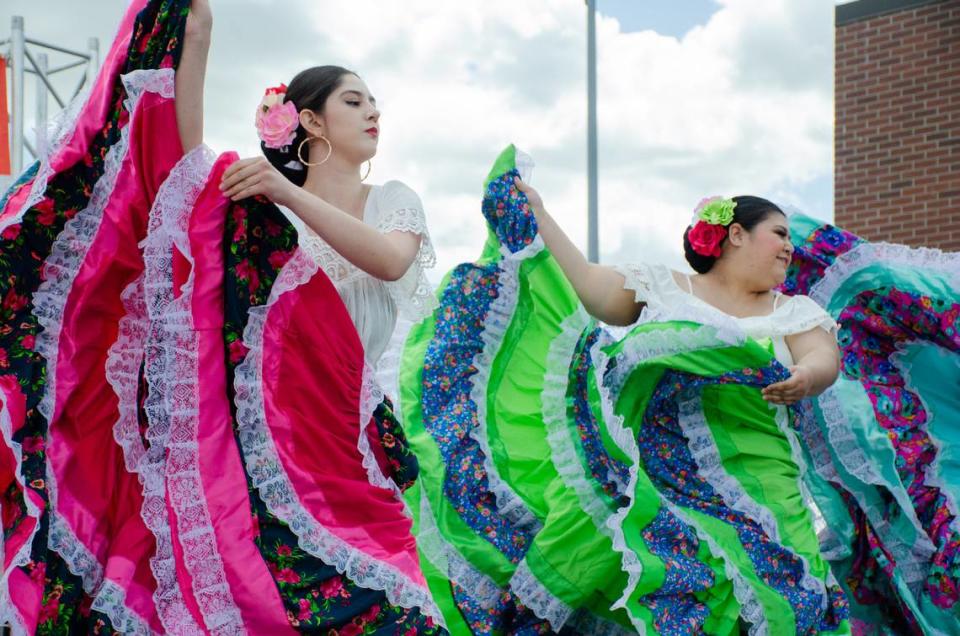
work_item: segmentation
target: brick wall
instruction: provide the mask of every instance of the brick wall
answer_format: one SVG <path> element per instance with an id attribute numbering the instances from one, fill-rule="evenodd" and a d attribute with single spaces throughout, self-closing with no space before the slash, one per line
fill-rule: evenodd
<path id="1" fill-rule="evenodd" d="M 835 160 L 835 198 L 836 224 L 870 239 L 959 251 L 960 247 L 960 0 L 860 0 L 837 8 L 835 97 L 836 101 Z"/>

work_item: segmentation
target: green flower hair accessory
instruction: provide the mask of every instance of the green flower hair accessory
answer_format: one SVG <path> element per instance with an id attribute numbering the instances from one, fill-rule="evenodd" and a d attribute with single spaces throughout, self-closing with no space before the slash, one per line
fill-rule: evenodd
<path id="1" fill-rule="evenodd" d="M 695 210 L 695 220 L 701 220 L 711 225 L 727 226 L 733 221 L 736 202 L 731 199 L 718 196 L 707 198 L 702 200 Z"/>

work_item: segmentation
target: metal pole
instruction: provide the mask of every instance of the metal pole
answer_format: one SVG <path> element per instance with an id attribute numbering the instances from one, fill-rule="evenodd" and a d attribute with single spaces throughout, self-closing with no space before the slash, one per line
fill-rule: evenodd
<path id="1" fill-rule="evenodd" d="M 588 261 L 595 263 L 599 262 L 598 217 L 598 150 L 597 137 L 596 32 L 595 16 L 596 0 L 586 0 L 588 13 L 587 26 L 587 80 L 588 102 L 587 125 L 588 185 Z"/>
<path id="2" fill-rule="evenodd" d="M 47 54 L 43 53 L 39 53 L 36 60 L 37 66 L 36 98 L 35 145 L 38 152 L 45 153 L 47 145 L 48 98 L 47 91 L 47 85 L 44 81 L 49 67 Z"/>
<path id="3" fill-rule="evenodd" d="M 41 80 L 42 84 L 46 87 L 62 109 L 67 104 L 59 96 L 46 74 L 40 72 L 38 62 L 33 57 L 27 49 L 25 49 L 24 53 L 27 59 L 35 69 L 37 75 Z"/>
<path id="4" fill-rule="evenodd" d="M 51 44 L 31 38 L 25 38 L 26 43 L 58 52 L 81 57 L 86 57 L 86 54 L 80 53 L 74 50 Z"/>
<path id="5" fill-rule="evenodd" d="M 89 64 L 87 78 L 91 83 L 95 80 L 100 64 L 99 40 L 95 37 L 88 38 L 88 48 Z"/>
<path id="6" fill-rule="evenodd" d="M 84 58 L 76 61 L 59 66 L 49 70 L 47 74 L 48 77 L 61 72 L 82 66 L 86 65 L 89 63 L 87 58 L 85 56 Z"/>
<path id="7" fill-rule="evenodd" d="M 25 57 L 24 21 L 22 16 L 13 16 L 11 23 L 12 108 L 11 161 L 12 175 L 19 176 L 23 168 L 24 128 Z"/>
<path id="8" fill-rule="evenodd" d="M 100 63 L 99 58 L 99 39 L 94 37 L 88 39 L 88 62 L 86 70 L 75 89 L 72 97 L 76 99 L 82 90 L 85 84 L 91 86 L 95 82 Z"/>

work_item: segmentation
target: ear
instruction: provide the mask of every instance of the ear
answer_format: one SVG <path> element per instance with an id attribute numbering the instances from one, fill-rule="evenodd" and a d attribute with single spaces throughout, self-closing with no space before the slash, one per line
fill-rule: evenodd
<path id="1" fill-rule="evenodd" d="M 728 228 L 728 234 L 727 239 L 731 245 L 738 247 L 742 247 L 746 239 L 747 231 L 738 223 L 733 223 Z"/>
<path id="2" fill-rule="evenodd" d="M 325 127 L 323 117 L 313 111 L 308 109 L 300 110 L 299 117 L 300 123 L 304 128 L 308 135 L 312 137 L 318 137 L 324 134 Z"/>

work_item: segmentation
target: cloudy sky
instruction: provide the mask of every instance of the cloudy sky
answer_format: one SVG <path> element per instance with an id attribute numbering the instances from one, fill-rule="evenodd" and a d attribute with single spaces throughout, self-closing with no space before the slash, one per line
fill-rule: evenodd
<path id="1" fill-rule="evenodd" d="M 215 20 L 205 107 L 207 143 L 218 151 L 236 149 L 244 156 L 258 153 L 252 115 L 264 88 L 288 80 L 306 66 L 331 63 L 357 70 L 377 97 L 383 113 L 380 152 L 373 164 L 371 182 L 400 179 L 418 191 L 425 204 L 440 263 L 432 279 L 456 263 L 477 257 L 484 235 L 479 200 L 482 179 L 499 151 L 511 141 L 532 155 L 537 164 L 532 180 L 552 213 L 580 245 L 586 244 L 586 10 L 583 0 L 348 0 L 212 0 Z M 656 260 L 683 268 L 680 236 L 696 202 L 708 194 L 755 194 L 792 204 L 823 218 L 832 218 L 833 144 L 833 0 L 598 0 L 598 39 L 601 261 Z M 112 0 L 78 3 L 74 0 L 3 0 L 0 10 L 0 39 L 5 39 L 11 14 L 24 16 L 28 37 L 83 49 L 89 37 L 99 37 L 106 52 L 126 1 Z"/>

